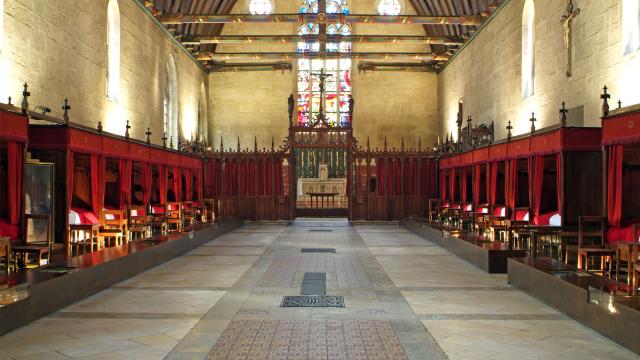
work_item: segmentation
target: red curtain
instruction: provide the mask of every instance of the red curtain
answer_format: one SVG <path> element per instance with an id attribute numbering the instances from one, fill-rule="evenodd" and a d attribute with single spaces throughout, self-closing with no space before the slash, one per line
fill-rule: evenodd
<path id="1" fill-rule="evenodd" d="M 429 184 L 430 186 L 429 179 L 429 163 L 427 159 L 421 159 L 420 162 L 420 168 L 421 182 L 419 185 L 419 190 L 421 195 L 426 196 L 430 196 L 429 193 Z"/>
<path id="2" fill-rule="evenodd" d="M 249 162 L 248 175 L 247 174 L 248 180 L 248 195 L 252 196 L 256 194 L 255 182 L 256 168 L 256 162 L 252 158 Z"/>
<path id="3" fill-rule="evenodd" d="M 175 201 L 177 202 L 181 201 L 181 170 L 179 167 L 175 166 L 174 168 L 173 166 L 173 182 L 172 184 L 173 190 L 175 197 Z"/>
<path id="4" fill-rule="evenodd" d="M 67 205 L 67 209 L 71 209 L 72 205 L 73 194 L 74 162 L 74 155 L 72 152 L 68 152 L 66 162 L 67 168 L 66 181 L 66 185 L 67 193 L 66 191 L 67 199 L 66 197 Z"/>
<path id="5" fill-rule="evenodd" d="M 446 201 L 447 199 L 447 187 L 448 187 L 446 174 L 448 170 L 441 170 L 440 173 L 440 197 L 441 201 Z"/>
<path id="6" fill-rule="evenodd" d="M 201 170 L 196 170 L 195 179 L 195 199 L 193 200 L 202 200 L 202 196 L 203 192 L 202 187 L 202 181 L 203 171 Z"/>
<path id="7" fill-rule="evenodd" d="M 152 172 L 151 165 L 146 163 L 141 163 L 141 181 L 142 185 L 143 203 L 146 207 L 150 202 L 152 190 Z"/>
<path id="8" fill-rule="evenodd" d="M 483 165 L 477 164 L 474 167 L 473 188 L 473 202 L 476 207 L 479 203 L 481 187 L 481 166 Z"/>
<path id="9" fill-rule="evenodd" d="M 411 165 L 412 167 L 411 161 L 410 159 L 404 161 L 403 175 L 404 189 L 404 195 L 410 195 L 412 194 L 411 177 L 412 172 Z"/>
<path id="10" fill-rule="evenodd" d="M 376 159 L 376 169 L 377 187 L 376 191 L 378 195 L 382 195 L 384 194 L 384 190 L 385 184 L 386 183 L 384 173 L 385 175 L 384 163 L 384 159 L 380 158 Z"/>
<path id="11" fill-rule="evenodd" d="M 399 195 L 402 194 L 402 166 L 401 159 L 397 158 L 396 158 L 394 162 L 395 166 L 394 165 L 395 183 L 395 195 Z"/>
<path id="12" fill-rule="evenodd" d="M 563 179 L 562 168 L 562 154 L 558 153 L 556 157 L 556 184 L 557 198 L 558 212 L 561 213 L 562 211 L 562 201 L 563 203 L 562 194 Z"/>
<path id="13" fill-rule="evenodd" d="M 491 167 L 490 163 L 486 163 L 484 166 L 485 172 L 485 180 L 486 202 L 488 203 L 490 202 L 491 184 L 491 177 L 490 173 L 491 171 Z"/>
<path id="14" fill-rule="evenodd" d="M 529 180 L 531 188 L 531 193 L 530 204 L 532 209 L 535 216 L 539 216 L 540 214 L 541 201 L 542 197 L 544 174 L 544 155 L 539 155 L 533 157 L 529 159 L 530 164 L 529 169 Z"/>
<path id="15" fill-rule="evenodd" d="M 517 204 L 518 190 L 518 159 L 508 160 L 509 169 L 508 180 L 508 191 L 507 202 L 512 215 L 513 217 L 515 214 L 515 209 Z"/>
<path id="16" fill-rule="evenodd" d="M 282 195 L 282 160 L 278 158 L 275 162 L 275 175 L 274 177 L 275 181 L 275 195 Z"/>
<path id="17" fill-rule="evenodd" d="M 497 198 L 497 184 L 498 178 L 499 162 L 494 162 L 490 164 L 491 171 L 490 182 L 489 200 L 490 204 L 491 205 L 499 205 L 497 204 L 496 204 Z"/>
<path id="18" fill-rule="evenodd" d="M 244 196 L 248 195 L 247 178 L 248 171 L 247 170 L 248 164 L 247 160 L 241 160 L 240 165 L 239 173 L 240 179 L 239 190 L 239 195 Z"/>
<path id="19" fill-rule="evenodd" d="M 100 182 L 100 192 L 98 197 L 99 199 L 99 203 L 98 212 L 95 214 L 99 217 L 101 212 L 104 207 L 104 197 L 106 193 L 106 158 L 101 156 L 100 161 L 100 170 L 99 174 Z"/>
<path id="20" fill-rule="evenodd" d="M 183 169 L 183 173 L 185 184 L 185 192 L 184 197 L 185 201 L 189 201 L 193 200 L 193 179 L 192 170 L 190 169 L 185 169 L 187 168 Z"/>
<path id="21" fill-rule="evenodd" d="M 159 195 L 161 205 L 162 205 L 166 204 L 167 200 L 168 184 L 168 168 L 164 165 L 158 165 L 159 179 Z"/>
<path id="22" fill-rule="evenodd" d="M 9 223 L 12 225 L 16 225 L 20 224 L 21 218 L 22 186 L 23 156 L 23 145 L 16 142 L 8 142 L 8 166 L 7 173 L 11 175 L 8 176 L 8 197 Z"/>
<path id="23" fill-rule="evenodd" d="M 100 178 L 100 166 L 101 164 L 99 155 L 94 154 L 90 156 L 90 172 L 91 194 L 92 209 L 93 213 L 99 216 L 101 209 L 101 200 L 100 200 L 103 195 L 100 191 L 101 187 Z"/>
<path id="24" fill-rule="evenodd" d="M 456 172 L 457 172 L 455 168 L 451 168 L 453 169 L 450 169 L 449 182 L 449 199 L 451 202 L 455 202 L 456 196 Z"/>
<path id="25" fill-rule="evenodd" d="M 461 191 L 460 189 L 461 196 L 461 200 L 462 204 L 467 202 L 467 169 L 465 168 L 461 168 L 460 173 L 460 183 Z"/>
<path id="26" fill-rule="evenodd" d="M 119 203 L 121 209 L 126 207 L 129 204 L 131 196 L 131 161 L 120 159 L 119 162 L 119 174 L 118 179 L 120 191 Z"/>
<path id="27" fill-rule="evenodd" d="M 225 195 L 236 195 L 238 191 L 238 168 L 236 160 L 225 159 L 225 177 L 224 179 Z"/>
<path id="28" fill-rule="evenodd" d="M 619 144 L 609 146 L 608 157 L 607 196 L 607 213 L 609 225 L 620 228 L 622 216 L 622 187 L 623 165 L 623 146 Z"/>

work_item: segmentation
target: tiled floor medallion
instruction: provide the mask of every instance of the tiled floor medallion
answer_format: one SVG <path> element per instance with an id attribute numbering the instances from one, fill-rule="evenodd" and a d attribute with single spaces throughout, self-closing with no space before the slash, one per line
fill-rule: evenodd
<path id="1" fill-rule="evenodd" d="M 345 307 L 344 298 L 341 296 L 284 296 L 280 307 Z"/>

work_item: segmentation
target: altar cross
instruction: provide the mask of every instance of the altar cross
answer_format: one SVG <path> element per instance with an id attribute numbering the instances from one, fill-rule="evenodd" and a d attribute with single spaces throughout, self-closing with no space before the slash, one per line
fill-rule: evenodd
<path id="1" fill-rule="evenodd" d="M 572 23 L 575 18 L 580 14 L 580 8 L 575 9 L 572 0 L 569 0 L 567 7 L 567 13 L 563 15 L 560 22 L 562 27 L 563 35 L 563 39 L 564 45 L 567 50 L 567 63 L 566 76 L 571 78 L 572 74 Z"/>
<path id="2" fill-rule="evenodd" d="M 321 70 L 320 74 L 318 76 L 320 79 L 320 107 L 318 115 L 318 120 L 322 119 L 323 121 L 326 120 L 324 113 L 324 104 L 325 100 L 326 100 L 324 95 L 325 83 L 326 78 L 334 76 L 331 74 L 326 74 L 324 71 L 324 66 Z"/>
<path id="3" fill-rule="evenodd" d="M 533 113 L 532 111 L 532 116 L 529 120 L 531 123 L 531 132 L 534 133 L 535 131 L 535 122 L 538 120 L 535 117 L 534 111 Z"/>
<path id="4" fill-rule="evenodd" d="M 567 122 L 567 113 L 570 111 L 565 108 L 565 103 L 563 100 L 562 104 L 562 108 L 559 111 L 561 118 L 561 126 L 564 127 L 566 126 Z"/>

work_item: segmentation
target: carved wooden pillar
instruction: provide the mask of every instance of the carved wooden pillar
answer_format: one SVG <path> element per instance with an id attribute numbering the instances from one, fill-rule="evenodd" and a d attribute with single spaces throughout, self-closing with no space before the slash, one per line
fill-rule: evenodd
<path id="1" fill-rule="evenodd" d="M 371 185 L 371 178 L 370 169 L 371 161 L 370 144 L 369 137 L 367 137 L 367 149 L 365 162 L 366 170 L 365 198 L 364 207 L 365 216 L 365 220 L 370 220 L 371 216 L 370 215 L 370 200 L 369 198 L 371 190 L 370 183 Z"/>

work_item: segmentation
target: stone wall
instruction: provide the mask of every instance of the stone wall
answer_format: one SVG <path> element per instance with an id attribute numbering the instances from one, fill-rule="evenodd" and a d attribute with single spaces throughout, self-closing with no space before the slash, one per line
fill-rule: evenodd
<path id="1" fill-rule="evenodd" d="M 132 0 L 120 0 L 121 34 L 121 99 L 119 105 L 109 100 L 106 95 L 107 35 L 107 0 L 46 1 L 40 0 L 4 0 L 4 42 L 0 57 L 0 101 L 6 102 L 7 96 L 11 96 L 16 104 L 20 102 L 23 81 L 29 83 L 32 96 L 29 101 L 32 107 L 42 105 L 51 108 L 53 116 L 62 116 L 62 101 L 67 96 L 72 107 L 71 120 L 94 128 L 100 120 L 107 131 L 124 135 L 126 119 L 130 120 L 132 128 L 130 132 L 132 137 L 144 139 L 147 126 L 151 128 L 153 143 L 161 143 L 164 108 L 165 64 L 169 54 L 173 54 L 178 72 L 179 128 L 183 138 L 188 138 L 195 129 L 201 85 L 208 82 L 207 76 L 193 60 L 181 50 L 153 20 Z"/>
<path id="2" fill-rule="evenodd" d="M 354 132 L 361 145 L 366 144 L 366 138 L 370 137 L 372 147 L 383 147 L 384 135 L 389 135 L 389 147 L 400 147 L 400 137 L 405 136 L 405 142 L 408 147 L 417 145 L 418 136 L 422 137 L 423 145 L 432 143 L 439 131 L 437 104 L 437 78 L 435 74 L 407 72 L 376 72 L 358 73 L 355 61 L 352 74 L 353 95 L 356 102 L 354 118 Z M 269 147 L 273 136 L 277 147 L 287 134 L 287 97 L 296 91 L 295 65 L 293 72 L 254 72 L 212 73 L 209 77 L 210 116 L 215 137 L 214 144 L 218 148 L 222 136 L 226 147 L 236 146 L 236 138 L 240 137 L 242 147 L 252 147 L 255 136 L 260 147 Z M 225 25 L 222 35 L 245 34 L 292 34 L 297 32 L 297 24 L 274 24 L 262 25 L 238 23 Z M 423 28 L 418 25 L 391 25 L 353 24 L 353 34 L 406 34 L 425 35 Z M 221 52 L 234 52 L 275 51 L 291 52 L 296 50 L 295 44 L 253 44 L 249 45 L 225 45 L 219 47 Z M 383 52 L 388 51 L 427 52 L 429 47 L 422 45 L 354 44 L 354 51 Z M 377 1 L 353 0 L 350 4 L 352 13 L 377 14 Z M 279 13 L 297 13 L 299 1 L 276 0 L 274 12 Z M 247 2 L 239 1 L 233 10 L 234 13 L 247 13 Z M 406 0 L 405 13 L 416 13 Z"/>
<path id="3" fill-rule="evenodd" d="M 624 56 L 622 47 L 621 0 L 574 1 L 575 6 L 582 10 L 573 23 L 573 77 L 567 78 L 565 74 L 567 61 L 560 22 L 561 17 L 566 11 L 566 1 L 535 0 L 535 65 L 534 95 L 526 99 L 521 96 L 521 48 L 523 0 L 510 0 L 485 28 L 458 54 L 438 76 L 438 98 L 442 135 L 456 132 L 455 122 L 458 101 L 463 101 L 465 116 L 471 115 L 476 122 L 485 123 L 495 122 L 497 139 L 506 137 L 505 125 L 510 119 L 514 125 L 513 135 L 529 132 L 531 112 L 536 112 L 537 128 L 558 124 L 560 104 L 565 100 L 568 108 L 573 110 L 569 113 L 570 124 L 600 126 L 601 101 L 599 96 L 605 83 L 612 93 L 611 103 L 612 108 L 620 99 L 624 107 L 640 102 L 640 94 L 637 90 L 637 85 L 640 81 L 640 52 Z"/>

